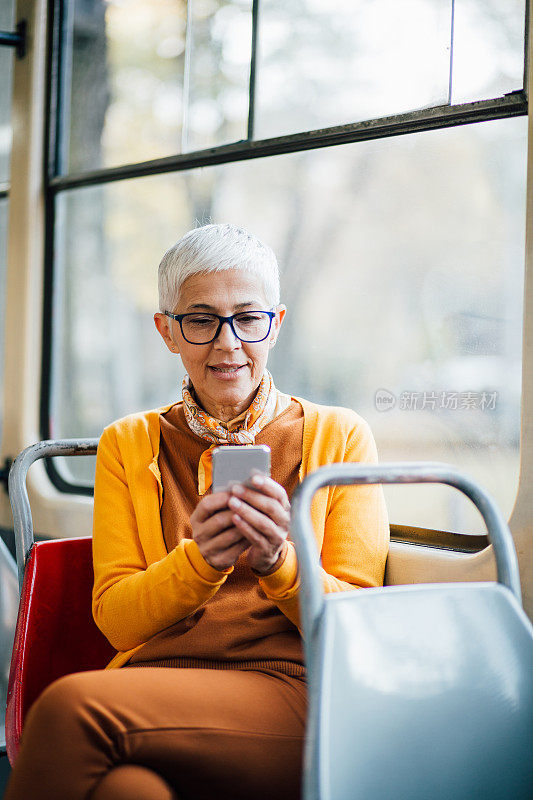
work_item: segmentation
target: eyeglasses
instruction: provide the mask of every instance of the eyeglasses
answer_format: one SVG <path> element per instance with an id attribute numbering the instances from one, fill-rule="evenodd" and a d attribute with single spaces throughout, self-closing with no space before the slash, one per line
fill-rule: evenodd
<path id="1" fill-rule="evenodd" d="M 165 315 L 179 322 L 183 337 L 188 343 L 200 345 L 210 343 L 218 337 L 224 323 L 228 323 L 234 335 L 241 341 L 246 343 L 259 342 L 267 338 L 271 329 L 272 321 L 277 314 L 272 311 L 251 311 L 241 312 L 227 317 L 209 313 L 197 313 L 175 314 L 165 311 Z"/>

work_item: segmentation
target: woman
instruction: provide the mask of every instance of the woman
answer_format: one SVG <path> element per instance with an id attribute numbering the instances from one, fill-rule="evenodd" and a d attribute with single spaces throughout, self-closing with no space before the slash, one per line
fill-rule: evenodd
<path id="1" fill-rule="evenodd" d="M 289 539 L 290 497 L 302 477 L 325 463 L 378 460 L 369 424 L 351 410 L 324 407 L 278 392 L 266 367 L 269 350 L 275 345 L 287 309 L 279 303 L 279 274 L 274 253 L 254 236 L 232 225 L 208 225 L 189 232 L 165 254 L 159 268 L 160 311 L 154 322 L 169 351 L 180 356 L 187 371 L 180 401 L 157 410 L 131 415 L 106 427 L 99 442 L 96 470 L 93 541 L 94 573 L 93 612 L 96 623 L 118 652 L 106 669 L 65 676 L 48 687 L 28 713 L 21 750 L 5 797 L 60 800 L 137 798 L 145 800 L 232 798 L 298 798 L 306 707 L 306 686 L 298 614 L 299 583 L 296 553 Z M 381 485 L 323 489 L 314 497 L 312 513 L 326 592 L 380 585 L 383 581 L 389 530 Z M 254 477 L 253 488 L 238 484 L 225 491 L 211 492 L 211 452 L 217 444 L 267 444 L 271 449 L 272 477 Z"/>

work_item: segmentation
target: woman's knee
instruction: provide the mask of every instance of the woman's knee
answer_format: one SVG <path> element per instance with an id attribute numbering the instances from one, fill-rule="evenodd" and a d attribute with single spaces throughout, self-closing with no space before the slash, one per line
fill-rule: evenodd
<path id="1" fill-rule="evenodd" d="M 174 791 L 162 777 L 152 770 L 138 765 L 130 764 L 124 764 L 111 769 L 99 783 L 94 791 L 90 796 L 90 800 L 130 800 L 134 798 L 141 800 L 178 800 L 177 796 Z"/>
<path id="2" fill-rule="evenodd" d="M 91 673 L 73 673 L 57 679 L 47 686 L 31 707 L 27 716 L 26 723 L 33 719 L 46 720 L 47 725 L 59 724 L 67 718 L 71 717 L 87 700 L 91 693 L 91 685 L 94 680 Z"/>

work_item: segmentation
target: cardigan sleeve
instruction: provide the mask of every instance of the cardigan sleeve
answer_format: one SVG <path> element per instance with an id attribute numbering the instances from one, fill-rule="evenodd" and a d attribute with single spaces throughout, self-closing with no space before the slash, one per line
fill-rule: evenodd
<path id="1" fill-rule="evenodd" d="M 104 430 L 98 446 L 95 481 L 92 549 L 93 553 L 94 579 L 92 598 L 92 611 L 96 624 L 112 645 L 119 651 L 129 650 L 147 641 L 150 637 L 194 612 L 217 592 L 233 568 L 223 571 L 214 570 L 203 558 L 194 540 L 183 540 L 167 556 L 147 566 L 139 536 L 135 511 L 117 440 L 116 431 L 111 427 Z"/>
<path id="2" fill-rule="evenodd" d="M 337 486 L 330 490 L 328 507 L 325 518 L 323 542 L 321 552 L 321 570 L 324 593 L 328 593 L 382 585 L 388 551 L 390 534 L 388 515 L 381 484 L 367 485 Z M 293 623 L 299 625 L 298 595 L 300 586 L 295 546 L 289 542 L 289 549 L 279 569 L 260 580 L 263 589 Z M 343 462 L 378 463 L 378 456 L 375 441 L 369 425 L 363 419 L 351 432 L 346 443 Z"/>

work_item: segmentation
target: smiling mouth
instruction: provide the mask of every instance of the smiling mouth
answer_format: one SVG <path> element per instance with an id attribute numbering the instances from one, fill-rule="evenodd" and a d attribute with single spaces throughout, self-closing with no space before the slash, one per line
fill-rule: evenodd
<path id="1" fill-rule="evenodd" d="M 224 366 L 217 367 L 213 366 L 209 366 L 210 369 L 220 374 L 232 374 L 237 372 L 246 365 L 242 365 L 228 366 L 224 365 Z"/>

